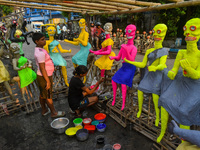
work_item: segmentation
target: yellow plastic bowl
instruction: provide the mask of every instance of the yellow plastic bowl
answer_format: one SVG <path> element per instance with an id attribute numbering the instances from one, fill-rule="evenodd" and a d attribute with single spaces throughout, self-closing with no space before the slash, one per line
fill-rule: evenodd
<path id="1" fill-rule="evenodd" d="M 66 135 L 70 136 L 70 137 L 75 135 L 78 130 L 79 129 L 75 127 L 72 127 L 68 128 L 65 132 Z"/>
<path id="2" fill-rule="evenodd" d="M 81 125 L 77 125 L 75 128 L 79 129 L 78 130 L 83 128 L 83 126 Z"/>

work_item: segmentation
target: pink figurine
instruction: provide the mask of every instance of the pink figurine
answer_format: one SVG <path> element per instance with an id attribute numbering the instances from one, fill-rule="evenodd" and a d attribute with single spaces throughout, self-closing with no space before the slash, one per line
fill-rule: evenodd
<path id="1" fill-rule="evenodd" d="M 113 100 L 112 105 L 116 104 L 115 103 L 117 87 L 117 83 L 120 84 L 121 84 L 122 90 L 122 97 L 123 101 L 121 110 L 123 110 L 125 106 L 126 94 L 127 89 L 126 85 L 129 85 L 127 86 L 132 87 L 132 83 L 136 68 L 136 67 L 127 63 L 123 61 L 122 63 L 122 67 L 118 70 L 112 78 L 113 94 Z M 134 61 L 137 53 L 137 48 L 133 45 L 134 43 L 133 41 L 135 37 L 136 26 L 131 24 L 126 27 L 125 32 L 126 36 L 128 40 L 127 44 L 122 44 L 118 56 L 112 57 L 110 57 L 111 60 L 116 59 L 114 60 L 118 61 L 125 58 L 129 60 Z"/>
<path id="2" fill-rule="evenodd" d="M 110 32 L 111 32 L 113 28 L 112 27 L 112 23 L 107 23 L 104 25 L 105 35 L 106 33 L 106 38 L 101 45 L 102 45 L 102 49 L 101 49 L 97 51 L 88 50 L 90 51 L 90 52 L 95 54 L 96 55 L 104 55 L 99 58 L 99 59 L 95 61 L 94 65 L 98 67 L 101 71 L 101 77 L 104 77 L 105 70 L 111 70 L 112 65 L 114 60 L 110 60 L 109 57 L 111 56 L 115 56 L 115 54 L 112 50 L 111 47 L 112 47 L 114 43 L 112 39 L 110 37 Z"/>

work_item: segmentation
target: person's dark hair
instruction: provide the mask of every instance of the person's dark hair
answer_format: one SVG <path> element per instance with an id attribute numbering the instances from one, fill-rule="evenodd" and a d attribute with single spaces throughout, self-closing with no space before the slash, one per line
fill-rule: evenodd
<path id="1" fill-rule="evenodd" d="M 39 32 L 35 32 L 32 37 L 33 42 L 36 44 L 35 41 L 38 40 L 40 40 L 43 36 L 44 38 L 44 34 Z"/>
<path id="2" fill-rule="evenodd" d="M 84 74 L 88 72 L 88 68 L 87 67 L 83 65 L 79 65 L 78 68 L 77 66 L 73 72 L 74 75 L 77 75 Z"/>

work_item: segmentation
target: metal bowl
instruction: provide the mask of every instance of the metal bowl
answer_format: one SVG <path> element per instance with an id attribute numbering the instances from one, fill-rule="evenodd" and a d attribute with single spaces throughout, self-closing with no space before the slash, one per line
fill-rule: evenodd
<path id="1" fill-rule="evenodd" d="M 76 136 L 79 141 L 84 141 L 88 139 L 89 133 L 87 129 L 80 129 L 76 132 Z"/>
<path id="2" fill-rule="evenodd" d="M 68 124 L 69 124 L 69 119 L 67 118 L 61 117 L 63 118 L 58 118 L 53 120 L 50 125 L 51 125 L 51 127 L 55 133 L 60 134 L 64 133 Z"/>

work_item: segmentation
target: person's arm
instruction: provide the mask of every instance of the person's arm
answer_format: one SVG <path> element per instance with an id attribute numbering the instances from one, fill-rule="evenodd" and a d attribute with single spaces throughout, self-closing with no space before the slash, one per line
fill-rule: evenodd
<path id="1" fill-rule="evenodd" d="M 195 130 L 191 130 L 183 129 L 179 128 L 175 121 L 173 120 L 172 120 L 168 127 L 169 132 L 172 133 L 176 134 L 177 135 L 182 138 L 182 139 L 200 147 L 200 131 Z"/>
<path id="2" fill-rule="evenodd" d="M 42 75 L 46 81 L 47 82 L 46 89 L 47 91 L 51 86 L 51 84 L 48 76 L 45 68 L 45 62 L 43 63 L 39 63 L 39 67 Z"/>
<path id="3" fill-rule="evenodd" d="M 83 96 L 89 95 L 93 94 L 98 87 L 104 80 L 104 78 L 100 78 L 100 80 L 95 84 L 94 88 L 90 89 L 87 87 L 85 86 L 81 89 L 84 91 Z"/>

